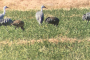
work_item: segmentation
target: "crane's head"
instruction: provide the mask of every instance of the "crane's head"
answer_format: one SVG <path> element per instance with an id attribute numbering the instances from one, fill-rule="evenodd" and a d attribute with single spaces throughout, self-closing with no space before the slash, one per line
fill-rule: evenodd
<path id="1" fill-rule="evenodd" d="M 41 7 L 42 8 L 46 8 L 43 4 Z"/>
<path id="2" fill-rule="evenodd" d="M 5 6 L 2 8 L 5 9 L 9 7 Z"/>

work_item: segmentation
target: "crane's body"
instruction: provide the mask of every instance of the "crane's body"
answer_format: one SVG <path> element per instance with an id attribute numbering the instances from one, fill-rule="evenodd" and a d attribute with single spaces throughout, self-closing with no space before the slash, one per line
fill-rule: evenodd
<path id="1" fill-rule="evenodd" d="M 90 12 L 85 14 L 82 16 L 83 21 L 84 20 L 85 20 L 89 21 L 87 23 L 87 25 L 90 20 Z"/>
<path id="2" fill-rule="evenodd" d="M 42 23 L 44 19 L 44 15 L 42 11 L 38 11 L 36 14 L 36 19 L 40 25 L 41 23 L 42 25 Z"/>
<path id="3" fill-rule="evenodd" d="M 53 24 L 57 26 L 59 22 L 59 19 L 56 17 L 47 17 L 45 21 L 46 22 L 49 24 Z"/>
<path id="4" fill-rule="evenodd" d="M 11 25 L 12 21 L 13 22 L 10 18 L 6 18 L 4 19 L 0 19 L 0 26 L 5 25 L 3 26 Z"/>

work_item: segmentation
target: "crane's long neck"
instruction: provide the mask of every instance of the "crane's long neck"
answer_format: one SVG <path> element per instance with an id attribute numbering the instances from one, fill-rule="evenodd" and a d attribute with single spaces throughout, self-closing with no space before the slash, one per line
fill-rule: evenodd
<path id="1" fill-rule="evenodd" d="M 4 7 L 3 10 L 3 15 L 5 15 L 6 11 Z"/>
<path id="2" fill-rule="evenodd" d="M 41 6 L 41 11 L 43 11 L 43 8 Z"/>

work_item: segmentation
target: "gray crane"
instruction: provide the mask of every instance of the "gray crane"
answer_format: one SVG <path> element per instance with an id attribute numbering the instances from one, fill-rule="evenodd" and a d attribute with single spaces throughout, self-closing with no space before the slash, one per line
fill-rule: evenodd
<path id="1" fill-rule="evenodd" d="M 84 20 L 87 20 L 87 25 L 90 20 L 90 12 L 85 14 L 82 16 L 83 21 Z"/>
<path id="2" fill-rule="evenodd" d="M 9 7 L 5 6 L 3 8 L 3 12 L 4 13 L 0 14 L 0 19 L 3 19 L 4 15 L 5 15 L 6 11 L 5 9 Z"/>
<path id="3" fill-rule="evenodd" d="M 13 22 L 10 18 L 6 18 L 4 19 L 0 19 L 0 26 L 4 25 L 5 26 L 6 26 L 5 28 L 7 28 L 8 25 L 9 26 L 11 26 L 12 21 Z M 7 29 L 5 30 L 9 31 Z"/>
<path id="4" fill-rule="evenodd" d="M 12 21 L 13 22 L 10 18 L 6 18 L 4 19 L 0 19 L 0 26 L 5 25 L 3 26 L 11 25 Z"/>
<path id="5" fill-rule="evenodd" d="M 47 17 L 45 21 L 46 22 L 49 24 L 53 24 L 57 26 L 59 22 L 59 19 L 56 17 Z"/>
<path id="6" fill-rule="evenodd" d="M 39 24 L 43 24 L 42 23 L 44 19 L 43 8 L 47 8 L 43 5 L 41 7 L 41 11 L 36 12 L 36 16 L 35 14 L 36 20 L 37 20 Z"/>

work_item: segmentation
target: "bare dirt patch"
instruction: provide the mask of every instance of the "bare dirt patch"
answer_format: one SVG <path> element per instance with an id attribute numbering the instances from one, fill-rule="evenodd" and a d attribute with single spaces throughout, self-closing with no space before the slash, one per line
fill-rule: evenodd
<path id="1" fill-rule="evenodd" d="M 10 8 L 8 9 L 13 10 L 13 9 L 18 10 L 23 10 L 36 9 L 40 9 L 41 5 L 45 5 L 48 9 L 53 9 L 66 8 L 76 8 L 74 7 L 78 8 L 85 7 L 89 7 L 90 5 L 90 0 L 0 0 L 1 5 L 0 3 L 0 9 L 2 9 L 4 5 L 5 6 L 9 6 Z"/>

